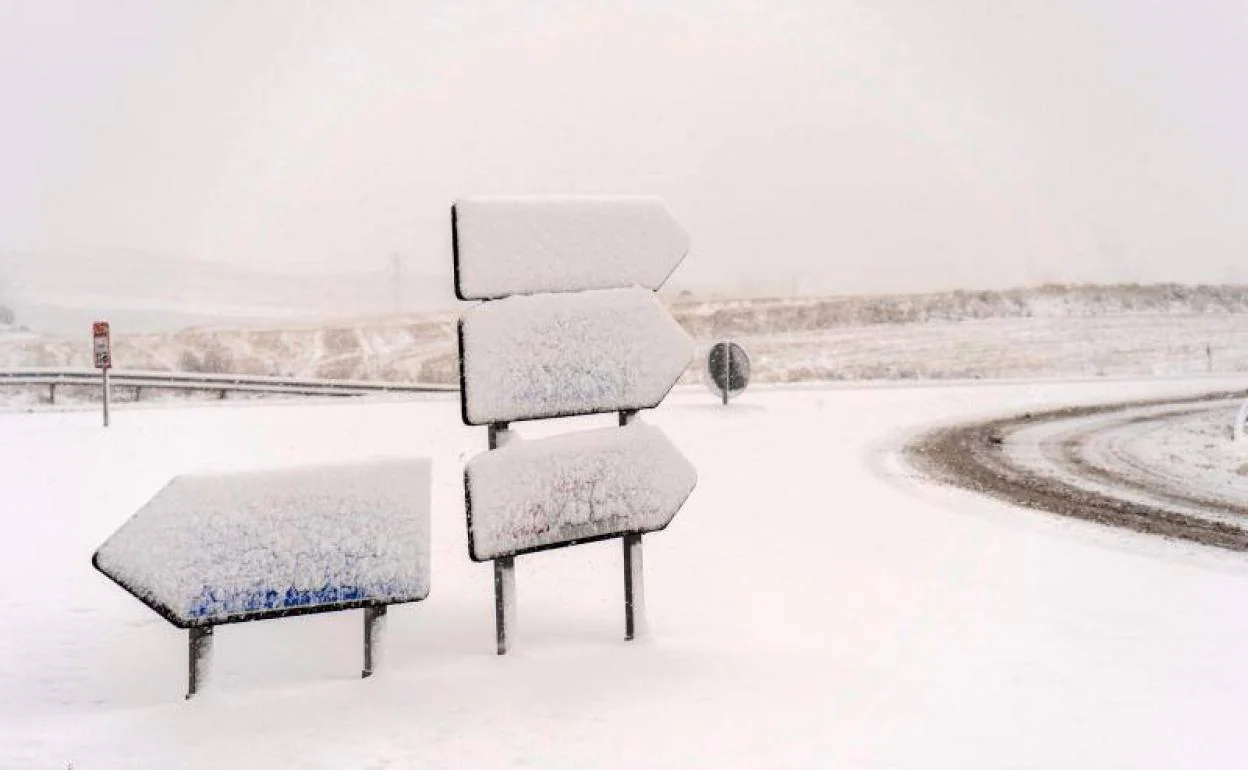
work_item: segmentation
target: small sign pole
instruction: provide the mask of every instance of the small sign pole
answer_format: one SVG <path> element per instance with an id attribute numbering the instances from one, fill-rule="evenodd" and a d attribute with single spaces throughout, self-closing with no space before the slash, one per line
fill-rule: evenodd
<path id="1" fill-rule="evenodd" d="M 94 366 L 102 371 L 102 388 L 103 422 L 104 427 L 109 427 L 109 404 L 110 394 L 109 371 L 111 367 L 111 351 L 110 326 L 107 321 L 98 321 L 93 323 L 92 329 L 93 339 L 93 352 Z"/>
<path id="2" fill-rule="evenodd" d="M 102 376 L 102 393 L 103 415 L 103 427 L 109 427 L 109 405 L 110 395 L 109 368 L 104 368 Z"/>
<path id="3" fill-rule="evenodd" d="M 509 629 L 514 628 L 515 598 L 515 573 L 514 556 L 506 556 L 494 559 L 494 578 L 497 654 L 504 655 L 508 653 L 509 639 Z M 508 423 L 490 423 L 488 430 L 488 450 L 496 450 L 507 437 Z"/>
<path id="4" fill-rule="evenodd" d="M 380 660 L 379 640 L 384 634 L 387 605 L 378 605 L 364 608 L 364 665 L 361 676 L 366 679 L 373 674 Z"/>
<path id="5" fill-rule="evenodd" d="M 185 697 L 190 700 L 203 686 L 209 674 L 211 662 L 211 656 L 213 637 L 213 626 L 200 626 L 189 628 L 189 639 L 188 658 L 189 666 L 188 689 Z"/>
<path id="6" fill-rule="evenodd" d="M 494 575 L 497 654 L 504 655 L 508 653 L 509 639 L 509 632 L 514 626 L 515 602 L 515 581 L 514 556 L 506 556 L 494 560 Z"/>
<path id="7" fill-rule="evenodd" d="M 622 538 L 624 569 L 625 617 L 625 640 L 631 640 L 640 635 L 644 635 L 645 627 L 645 609 L 643 563 L 642 533 L 625 534 Z M 637 411 L 624 411 L 619 413 L 619 425 L 623 427 L 631 424 L 636 420 Z"/>
<path id="8" fill-rule="evenodd" d="M 625 617 L 626 640 L 632 640 L 639 636 L 644 636 L 646 627 L 643 564 L 642 534 L 625 534 L 622 539 L 624 560 Z"/>

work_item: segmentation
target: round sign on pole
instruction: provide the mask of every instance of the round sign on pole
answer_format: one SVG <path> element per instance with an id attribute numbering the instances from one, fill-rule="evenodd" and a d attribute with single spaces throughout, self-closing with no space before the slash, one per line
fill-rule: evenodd
<path id="1" fill-rule="evenodd" d="M 711 347 L 707 359 L 708 383 L 712 392 L 721 398 L 723 403 L 727 404 L 730 398 L 740 395 L 748 385 L 750 373 L 750 364 L 748 356 L 741 346 L 732 342 L 719 342 Z"/>

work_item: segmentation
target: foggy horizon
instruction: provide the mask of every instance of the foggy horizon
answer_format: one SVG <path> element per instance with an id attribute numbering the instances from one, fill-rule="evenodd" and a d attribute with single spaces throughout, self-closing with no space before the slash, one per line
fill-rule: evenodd
<path id="1" fill-rule="evenodd" d="M 1045 4 L 779 2 L 621 6 L 546 3 L 523 7 L 479 1 L 432 9 L 401 3 L 291 6 L 279 3 L 11 3 L 0 7 L 0 94 L 9 110 L 0 131 L 0 252 L 58 255 L 87 263 L 121 251 L 149 254 L 178 266 L 208 260 L 275 275 L 386 270 L 390 254 L 401 253 L 410 272 L 450 278 L 449 204 L 473 194 L 652 194 L 661 196 L 692 237 L 692 252 L 672 283 L 708 293 L 752 286 L 792 287 L 797 294 L 911 292 L 1078 282 L 1248 283 L 1247 236 L 1239 208 L 1248 190 L 1247 113 L 1236 86 L 1248 57 L 1248 16 L 1236 4 L 1211 2 L 1183 8 L 1108 1 L 1091 8 L 1068 0 Z"/>

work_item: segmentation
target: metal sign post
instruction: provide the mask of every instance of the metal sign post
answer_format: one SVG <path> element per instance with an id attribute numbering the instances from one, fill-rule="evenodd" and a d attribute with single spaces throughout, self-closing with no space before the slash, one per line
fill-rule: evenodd
<path id="1" fill-rule="evenodd" d="M 109 372 L 111 368 L 111 352 L 110 325 L 106 320 L 93 323 L 93 356 L 95 368 L 102 370 L 102 389 L 103 427 L 109 427 L 109 407 L 110 393 Z"/>
<path id="2" fill-rule="evenodd" d="M 463 300 L 489 300 L 463 314 L 458 324 L 463 423 L 489 427 L 489 450 L 471 459 L 465 469 L 465 496 L 470 558 L 493 562 L 497 652 L 505 655 L 515 634 L 515 556 L 616 537 L 623 539 L 625 636 L 631 640 L 645 631 L 641 534 L 665 528 L 696 485 L 696 471 L 659 429 L 636 421 L 636 410 L 657 407 L 692 360 L 692 341 L 653 295 L 685 257 L 689 239 L 661 202 L 653 198 L 531 198 L 473 198 L 455 202 L 452 211 L 456 295 Z M 520 442 L 507 441 L 509 422 L 617 412 L 619 426 Z"/>
<path id="3" fill-rule="evenodd" d="M 386 604 L 364 608 L 364 664 L 361 676 L 365 678 L 372 676 L 380 659 L 380 648 L 379 641 L 384 633 L 387 609 Z"/>
<path id="4" fill-rule="evenodd" d="M 210 673 L 213 636 L 213 626 L 190 627 L 189 632 L 188 659 L 189 666 L 188 677 L 188 686 L 185 698 L 189 699 L 202 689 Z"/>
<path id="5" fill-rule="evenodd" d="M 645 634 L 645 610 L 642 533 L 630 534 L 624 534 L 622 539 L 625 601 L 625 635 L 627 641 Z M 637 413 L 633 411 L 624 411 L 619 413 L 619 426 L 624 427 L 634 423 Z"/>
<path id="6" fill-rule="evenodd" d="M 503 556 L 493 560 L 495 601 L 496 637 L 497 655 L 505 655 L 508 649 L 508 631 L 514 627 L 515 600 L 515 556 Z M 507 422 L 493 423 L 488 426 L 488 449 L 497 450 L 508 437 L 509 427 Z"/>

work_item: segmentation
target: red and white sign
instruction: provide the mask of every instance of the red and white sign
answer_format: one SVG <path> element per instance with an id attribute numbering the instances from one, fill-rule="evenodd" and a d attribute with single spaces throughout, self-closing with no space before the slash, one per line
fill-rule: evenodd
<path id="1" fill-rule="evenodd" d="M 93 322 L 93 341 L 94 367 L 100 369 L 111 369 L 111 356 L 110 327 L 107 321 Z"/>

